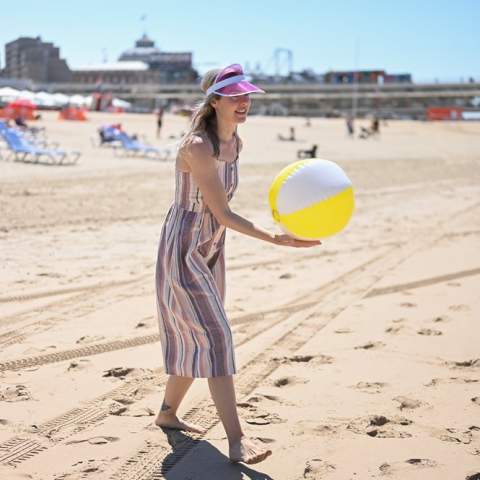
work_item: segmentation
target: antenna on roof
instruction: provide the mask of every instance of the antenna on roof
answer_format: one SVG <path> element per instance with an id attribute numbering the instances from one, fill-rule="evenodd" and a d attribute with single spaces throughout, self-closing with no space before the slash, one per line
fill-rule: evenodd
<path id="1" fill-rule="evenodd" d="M 143 35 L 146 35 L 146 22 L 147 16 L 148 15 L 144 14 L 140 17 L 140 21 L 142 22 L 143 28 Z"/>

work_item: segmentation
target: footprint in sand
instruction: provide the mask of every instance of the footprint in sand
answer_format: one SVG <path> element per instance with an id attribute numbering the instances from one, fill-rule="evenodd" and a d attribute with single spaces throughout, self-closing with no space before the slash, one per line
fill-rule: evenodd
<path id="1" fill-rule="evenodd" d="M 247 402 L 241 402 L 236 405 L 240 407 L 245 414 L 244 418 L 245 418 L 246 423 L 253 425 L 266 425 L 271 424 L 282 423 L 286 421 L 280 417 L 277 413 L 273 413 L 266 411 L 251 403 Z"/>
<path id="2" fill-rule="evenodd" d="M 290 273 L 289 274 L 288 272 L 283 274 L 278 277 L 280 279 L 290 279 L 294 277 L 294 275 Z"/>
<path id="3" fill-rule="evenodd" d="M 356 349 L 373 350 L 381 348 L 385 346 L 385 343 L 379 341 L 375 342 L 371 341 L 367 343 L 366 344 L 354 347 Z"/>
<path id="4" fill-rule="evenodd" d="M 275 357 L 273 360 L 283 364 L 300 363 L 324 364 L 329 364 L 333 363 L 333 357 L 326 355 L 318 354 L 320 355 L 296 355 L 288 357 Z"/>
<path id="5" fill-rule="evenodd" d="M 32 398 L 31 394 L 25 385 L 18 384 L 20 385 L 8 386 L 0 391 L 0 401 L 12 402 L 25 401 L 31 400 Z"/>
<path id="6" fill-rule="evenodd" d="M 258 440 L 263 443 L 268 444 L 274 443 L 276 440 L 271 438 L 265 437 L 252 437 L 257 440 Z"/>
<path id="7" fill-rule="evenodd" d="M 480 427 L 475 426 L 471 426 L 466 430 L 462 431 L 458 429 L 452 428 L 448 428 L 444 429 L 444 433 L 439 435 L 439 439 L 443 441 L 456 443 L 469 444 L 472 442 L 474 432 L 476 433 L 480 431 Z"/>
<path id="8" fill-rule="evenodd" d="M 431 380 L 428 384 L 425 384 L 425 386 L 435 386 L 442 383 L 476 383 L 480 381 L 477 379 L 472 379 L 464 377 L 450 377 L 448 378 L 435 378 Z"/>
<path id="9" fill-rule="evenodd" d="M 43 353 L 44 352 L 50 351 L 52 350 L 56 350 L 57 348 L 57 346 L 55 345 L 49 345 L 45 347 L 40 349 L 39 351 Z"/>
<path id="10" fill-rule="evenodd" d="M 393 398 L 393 400 L 399 402 L 399 406 L 397 407 L 401 410 L 408 409 L 414 409 L 418 408 L 423 405 L 424 405 L 424 403 L 417 400 L 408 398 L 403 396 L 398 396 Z"/>
<path id="11" fill-rule="evenodd" d="M 339 426 L 337 425 L 317 424 L 311 420 L 306 421 L 300 421 L 295 424 L 293 432 L 294 435 L 303 436 L 301 435 L 309 434 L 315 436 L 330 436 L 334 435 L 338 432 Z"/>
<path id="12" fill-rule="evenodd" d="M 469 359 L 471 360 L 459 361 L 447 361 L 444 363 L 452 368 L 468 369 L 469 368 L 479 368 L 480 366 L 480 359 Z"/>
<path id="13" fill-rule="evenodd" d="M 99 475 L 103 478 L 106 470 L 111 467 L 114 462 L 120 459 L 120 457 L 116 456 L 105 459 L 96 459 L 82 460 L 72 465 L 68 472 L 59 475 L 55 477 L 56 479 L 69 480 L 82 480 L 86 478 L 88 474 L 94 473 L 96 476 Z"/>
<path id="14" fill-rule="evenodd" d="M 295 356 L 287 357 L 276 357 L 272 360 L 282 363 L 290 363 L 299 362 L 306 363 L 311 361 L 314 357 L 314 355 L 293 355 Z"/>
<path id="15" fill-rule="evenodd" d="M 77 371 L 82 370 L 90 366 L 91 362 L 89 359 L 78 359 L 80 360 L 75 360 L 70 362 L 69 366 L 67 367 L 67 371 L 73 371 L 73 370 Z"/>
<path id="16" fill-rule="evenodd" d="M 140 417 L 147 416 L 151 416 L 155 415 L 155 414 L 154 410 L 148 407 L 133 406 L 131 407 L 127 407 L 125 411 L 123 413 L 122 411 L 122 416 Z"/>
<path id="17" fill-rule="evenodd" d="M 412 436 L 410 433 L 397 429 L 397 425 L 406 426 L 410 425 L 414 422 L 406 418 L 402 417 L 396 417 L 388 418 L 382 415 L 374 415 L 367 417 L 362 417 L 355 419 L 347 424 L 346 429 L 355 433 L 377 438 L 407 438 Z"/>
<path id="18" fill-rule="evenodd" d="M 452 311 L 469 311 L 470 309 L 471 308 L 467 305 L 462 304 L 458 304 L 456 305 L 451 305 L 447 308 Z"/>
<path id="19" fill-rule="evenodd" d="M 432 319 L 432 321 L 435 323 L 442 323 L 450 321 L 446 316 L 437 316 Z"/>
<path id="20" fill-rule="evenodd" d="M 347 328 L 342 328 L 334 330 L 334 333 L 339 334 L 349 334 L 354 332 L 351 329 Z"/>
<path id="21" fill-rule="evenodd" d="M 421 335 L 430 336 L 438 336 L 443 335 L 443 332 L 439 330 L 426 328 L 424 328 L 417 331 L 417 334 Z"/>
<path id="22" fill-rule="evenodd" d="M 404 326 L 402 325 L 393 325 L 385 329 L 386 334 L 387 333 L 394 334 L 394 335 L 399 333 L 400 331 L 404 329 Z"/>
<path id="23" fill-rule="evenodd" d="M 76 340 L 76 343 L 79 344 L 87 344 L 100 341 L 105 339 L 105 337 L 103 336 L 98 335 L 96 336 L 85 335 Z"/>
<path id="24" fill-rule="evenodd" d="M 322 476 L 331 472 L 337 468 L 332 464 L 324 460 L 317 458 L 315 458 L 307 461 L 304 469 L 303 476 L 304 479 L 313 480 L 319 480 Z"/>
<path id="25" fill-rule="evenodd" d="M 402 307 L 409 308 L 413 308 L 417 306 L 415 303 L 409 302 L 403 302 L 399 305 Z"/>
<path id="26" fill-rule="evenodd" d="M 124 367 L 115 367 L 104 371 L 103 377 L 114 377 L 123 379 L 127 376 L 135 376 L 142 375 L 146 372 L 152 369 L 144 369 Z"/>
<path id="27" fill-rule="evenodd" d="M 97 436 L 89 438 L 85 439 L 79 440 L 74 440 L 66 442 L 67 445 L 80 443 L 87 442 L 90 444 L 94 445 L 98 445 L 110 443 L 120 440 L 120 438 L 118 437 L 104 436 Z"/>
<path id="28" fill-rule="evenodd" d="M 478 471 L 477 473 L 471 474 L 466 477 L 465 476 L 465 480 L 480 480 L 480 474 Z"/>
<path id="29" fill-rule="evenodd" d="M 273 382 L 274 386 L 279 387 L 279 388 L 284 387 L 288 385 L 291 386 L 298 383 L 307 383 L 310 381 L 308 380 L 293 376 L 289 376 L 287 377 L 281 377 L 276 380 Z"/>
<path id="30" fill-rule="evenodd" d="M 406 473 L 411 470 L 412 466 L 415 468 L 432 468 L 438 466 L 437 462 L 429 459 L 421 458 L 412 458 L 406 460 L 403 462 L 383 463 L 379 468 L 380 472 L 384 475 L 388 475 L 397 474 L 399 479 L 401 477 L 401 473 L 404 472 Z"/>
<path id="31" fill-rule="evenodd" d="M 359 382 L 355 385 L 349 387 L 352 388 L 362 391 L 361 392 L 372 394 L 376 394 L 381 393 L 382 389 L 383 388 L 389 384 L 382 382 Z"/>
<path id="32" fill-rule="evenodd" d="M 139 321 L 135 326 L 134 328 L 142 328 L 150 326 L 150 323 L 148 322 L 143 321 Z"/>
<path id="33" fill-rule="evenodd" d="M 477 405 L 479 405 L 480 407 L 480 397 L 474 397 L 470 399 L 472 400 L 471 401 Z"/>
<path id="34" fill-rule="evenodd" d="M 275 395 L 256 393 L 256 394 L 248 398 L 246 402 L 244 403 L 259 403 L 265 399 L 268 400 L 279 403 L 283 405 L 290 406 L 294 406 L 295 404 L 280 397 Z"/>

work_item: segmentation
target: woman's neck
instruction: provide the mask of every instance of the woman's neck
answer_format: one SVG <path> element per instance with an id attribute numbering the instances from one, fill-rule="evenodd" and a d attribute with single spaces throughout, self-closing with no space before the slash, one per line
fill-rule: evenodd
<path id="1" fill-rule="evenodd" d="M 217 127 L 217 131 L 218 137 L 221 142 L 226 142 L 224 143 L 231 141 L 231 140 L 235 133 L 236 128 L 236 124 L 234 124 L 218 122 Z"/>

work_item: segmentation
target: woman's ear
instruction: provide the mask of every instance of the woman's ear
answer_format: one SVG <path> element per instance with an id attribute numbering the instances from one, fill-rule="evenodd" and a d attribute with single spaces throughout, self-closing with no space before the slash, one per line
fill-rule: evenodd
<path id="1" fill-rule="evenodd" d="M 217 98 L 213 98 L 210 102 L 210 105 L 215 109 L 218 103 L 218 99 Z"/>

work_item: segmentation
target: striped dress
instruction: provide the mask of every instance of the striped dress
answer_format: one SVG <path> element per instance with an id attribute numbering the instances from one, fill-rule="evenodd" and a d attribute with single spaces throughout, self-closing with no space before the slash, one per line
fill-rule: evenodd
<path id="1" fill-rule="evenodd" d="M 220 224 L 204 203 L 202 195 L 191 174 L 175 168 L 175 199 L 168 212 L 161 230 L 156 267 L 156 299 L 160 337 L 166 374 L 189 377 L 211 377 L 236 374 L 235 361 L 231 328 L 224 309 L 225 293 L 225 227 Z M 219 177 L 230 201 L 238 185 L 238 165 L 239 139 L 236 135 L 237 154 L 235 160 L 216 159 Z"/>

